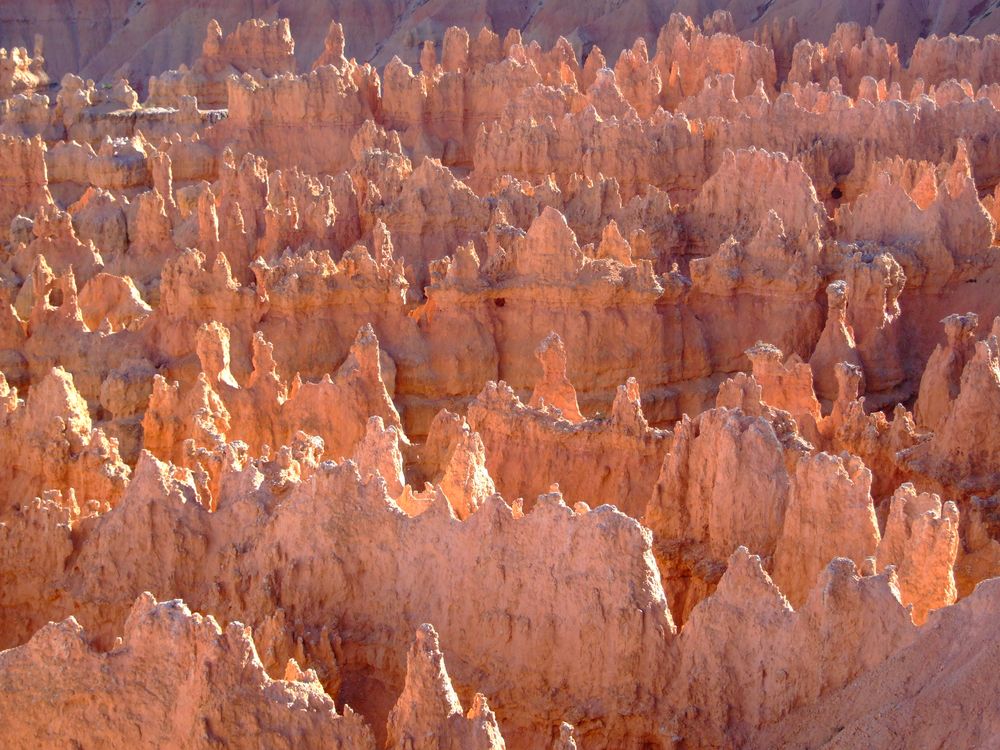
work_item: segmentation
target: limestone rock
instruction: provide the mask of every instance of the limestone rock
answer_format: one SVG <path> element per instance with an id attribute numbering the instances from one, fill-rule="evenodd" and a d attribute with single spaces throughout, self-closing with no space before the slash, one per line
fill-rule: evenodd
<path id="1" fill-rule="evenodd" d="M 0 705 L 8 741 L 17 748 L 39 741 L 38 725 L 44 723 L 44 742 L 59 744 L 75 741 L 83 725 L 94 739 L 113 746 L 154 747 L 163 744 L 200 749 L 220 740 L 235 747 L 257 746 L 257 736 L 269 736 L 274 743 L 317 748 L 335 745 L 374 749 L 374 738 L 362 719 L 348 707 L 340 714 L 313 674 L 274 681 L 264 672 L 248 628 L 235 621 L 222 629 L 213 617 L 194 614 L 179 599 L 159 603 L 147 592 L 137 599 L 124 625 L 123 635 L 109 652 L 96 651 L 88 642 L 86 633 L 74 617 L 44 626 L 24 645 L 2 653 L 4 698 Z M 27 683 L 48 697 L 42 703 L 23 687 Z M 180 714 L 171 709 L 197 698 Z"/>
<path id="2" fill-rule="evenodd" d="M 938 345 L 929 359 L 920 383 L 918 398 L 914 408 L 914 417 L 919 425 L 932 431 L 938 428 L 946 415 L 951 404 L 959 395 L 961 376 L 967 362 L 974 350 L 975 330 L 978 325 L 978 317 L 974 312 L 965 315 L 953 314 L 943 319 L 947 339 L 945 347 Z"/>
<path id="3" fill-rule="evenodd" d="M 881 569 L 895 564 L 899 581 L 900 597 L 904 604 L 913 604 L 913 617 L 916 624 L 923 624 L 929 612 L 953 603 L 957 597 L 953 569 L 958 550 L 958 509 L 952 501 L 943 506 L 939 497 L 925 493 L 917 494 L 912 484 L 903 484 L 892 497 L 884 538 L 880 541 L 876 554 L 876 564 Z"/>
<path id="4" fill-rule="evenodd" d="M 700 21 L 648 0 L 471 4 L 340 0 L 336 3 L 126 2 L 10 5 L 0 12 L 0 606 L 0 720 L 4 746 L 455 748 L 631 748 L 989 746 L 997 732 L 993 577 L 1000 575 L 1000 254 L 1000 39 L 989 35 L 1000 15 L 976 0 L 938 3 L 929 15 L 904 3 L 702 2 Z"/>
<path id="5" fill-rule="evenodd" d="M 559 410 L 560 414 L 570 422 L 579 423 L 583 418 L 578 406 L 576 392 L 566 376 L 566 350 L 561 338 L 554 331 L 542 341 L 535 353 L 542 367 L 543 372 L 542 379 L 537 383 L 529 405 L 534 408 L 553 407 Z"/>
<path id="6" fill-rule="evenodd" d="M 851 559 L 859 569 L 867 558 L 875 554 L 880 538 L 873 502 L 870 495 L 871 473 L 856 456 L 837 457 L 822 452 L 813 456 L 801 458 L 797 464 L 781 533 L 774 552 L 774 580 L 793 604 L 800 607 L 813 583 L 828 561 L 836 557 Z"/>
<path id="7" fill-rule="evenodd" d="M 403 692 L 389 716 L 387 747 L 396 748 L 430 749 L 445 748 L 457 750 L 501 750 L 506 747 L 494 715 L 482 694 L 477 693 L 466 717 L 447 672 L 437 633 L 431 625 L 423 624 L 417 630 L 415 639 L 407 657 L 407 671 Z"/>

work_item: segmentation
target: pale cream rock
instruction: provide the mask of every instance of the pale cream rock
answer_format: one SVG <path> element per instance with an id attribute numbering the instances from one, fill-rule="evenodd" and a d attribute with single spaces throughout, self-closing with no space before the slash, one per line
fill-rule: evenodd
<path id="1" fill-rule="evenodd" d="M 8 227 L 15 216 L 21 215 L 34 216 L 39 209 L 52 203 L 52 197 L 48 185 L 48 176 L 45 164 L 46 146 L 40 137 L 29 139 L 5 136 L 0 136 L 0 190 L 3 197 L 3 209 L 0 213 L 0 226 Z"/>
<path id="2" fill-rule="evenodd" d="M 9 49 L 0 49 L 0 97 L 9 97 L 14 94 L 45 87 L 49 84 L 49 77 L 45 69 L 45 60 L 42 53 L 43 39 L 37 33 L 34 38 L 34 48 L 30 55 L 25 47 L 18 47 Z"/>

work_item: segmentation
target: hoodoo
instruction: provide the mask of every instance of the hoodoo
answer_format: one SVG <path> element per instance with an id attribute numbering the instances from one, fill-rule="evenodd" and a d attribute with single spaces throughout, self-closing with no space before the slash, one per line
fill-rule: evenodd
<path id="1" fill-rule="evenodd" d="M 225 1 L 73 2 L 0 7 L 0 747 L 7 748 L 526 750 L 993 747 L 1000 730 L 1000 233 L 1000 18 L 994 4 L 821 2 L 705 3 L 701 22 L 646 0 L 469 4 L 283 0 L 267 10 Z"/>

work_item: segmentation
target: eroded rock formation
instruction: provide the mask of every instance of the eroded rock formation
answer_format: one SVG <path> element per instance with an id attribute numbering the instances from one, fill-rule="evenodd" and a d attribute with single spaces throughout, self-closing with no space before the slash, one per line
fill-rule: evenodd
<path id="1" fill-rule="evenodd" d="M 56 21 L 52 86 L 41 49 L 0 51 L 0 717 L 4 747 L 309 747 L 483 750 L 833 746 L 987 745 L 998 732 L 995 575 L 1000 575 L 1000 73 L 997 37 L 916 37 L 963 22 L 982 32 L 988 13 L 970 6 L 920 29 L 881 21 L 897 11 L 879 8 L 874 29 L 830 22 L 840 6 L 787 22 L 789 2 L 713 12 L 701 23 L 629 0 L 612 11 L 542 1 L 527 19 L 510 3 L 443 24 L 445 3 L 406 8 L 342 3 L 336 20 L 322 4 L 278 3 L 265 20 L 244 20 L 231 3 L 205 3 L 168 25 L 154 0 L 131 8 L 127 45 L 80 49 L 71 71 Z"/>

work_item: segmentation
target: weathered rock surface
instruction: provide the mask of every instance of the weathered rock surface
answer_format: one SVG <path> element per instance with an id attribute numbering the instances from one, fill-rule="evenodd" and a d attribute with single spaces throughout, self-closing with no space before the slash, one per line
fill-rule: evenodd
<path id="1" fill-rule="evenodd" d="M 285 679 L 271 679 L 262 666 L 248 628 L 235 621 L 222 629 L 213 617 L 194 614 L 179 600 L 159 603 L 146 592 L 137 599 L 123 627 L 123 634 L 109 651 L 94 650 L 80 624 L 73 618 L 44 626 L 25 645 L 0 653 L 2 667 L 0 709 L 4 724 L 5 743 L 12 748 L 27 748 L 40 743 L 55 746 L 78 743 L 81 736 L 110 747 L 153 747 L 206 748 L 221 742 L 231 747 L 258 747 L 262 742 L 272 747 L 334 748 L 375 748 L 374 738 L 361 717 L 348 708 L 339 713 L 332 698 L 325 693 L 314 672 L 302 674 L 292 661 Z M 44 704 L 44 725 L 34 712 Z"/>
<path id="2" fill-rule="evenodd" d="M 700 25 L 663 3 L 360 3 L 126 2 L 62 4 L 43 18 L 31 4 L 1 10 L 0 121 L 0 722 L 3 747 L 321 747 L 450 750 L 988 745 L 998 731 L 994 577 L 1000 575 L 1000 48 L 997 37 L 933 37 L 937 29 L 985 33 L 1000 15 L 970 0 L 927 8 L 791 2 L 703 4 Z M 25 51 L 27 25 L 50 36 Z"/>

